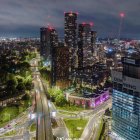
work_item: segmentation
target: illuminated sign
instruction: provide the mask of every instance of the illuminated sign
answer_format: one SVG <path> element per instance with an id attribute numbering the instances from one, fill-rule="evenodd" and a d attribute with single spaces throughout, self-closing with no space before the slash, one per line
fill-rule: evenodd
<path id="1" fill-rule="evenodd" d="M 114 77 L 114 82 L 118 82 L 123 84 L 123 87 L 130 88 L 136 90 L 136 86 L 135 85 L 127 84 L 129 83 L 124 83 L 123 80 L 118 78 Z"/>
<path id="2" fill-rule="evenodd" d="M 136 90 L 136 86 L 125 83 L 123 83 L 123 86 L 127 88 L 130 88 Z"/>
<path id="3" fill-rule="evenodd" d="M 122 82 L 122 79 L 121 79 L 114 77 L 114 81 L 118 82 Z"/>
<path id="4" fill-rule="evenodd" d="M 123 61 L 130 64 L 135 64 L 135 60 L 133 59 L 124 58 L 124 60 Z"/>

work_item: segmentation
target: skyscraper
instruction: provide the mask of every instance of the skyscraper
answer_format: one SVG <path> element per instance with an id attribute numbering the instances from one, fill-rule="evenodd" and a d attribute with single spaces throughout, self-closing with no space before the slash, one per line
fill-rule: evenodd
<path id="1" fill-rule="evenodd" d="M 90 23 L 81 23 L 83 24 L 79 24 L 78 33 L 78 53 L 77 51 L 78 57 L 78 68 L 80 68 L 81 70 L 81 68 L 93 65 L 93 49 L 95 45 L 96 42 L 95 35 L 94 31 L 91 31 L 92 24 Z"/>
<path id="2" fill-rule="evenodd" d="M 112 125 L 112 129 L 115 135 L 117 135 L 117 139 L 120 140 L 124 139 L 127 140 L 140 140 L 140 58 L 138 57 L 134 57 L 130 58 L 128 57 L 124 57 L 122 60 L 123 65 L 123 69 L 122 71 L 112 70 L 113 91 L 113 93 L 112 98 L 113 96 L 112 117 L 113 120 Z"/>
<path id="3" fill-rule="evenodd" d="M 68 48 L 69 46 L 69 75 L 71 75 L 71 74 L 74 70 L 74 69 L 76 66 L 76 57 L 75 57 L 77 45 L 77 34 L 76 36 L 77 28 L 77 13 L 71 12 L 67 12 L 69 13 L 65 13 L 65 27 L 64 31 L 65 37 L 65 43 Z"/>
<path id="4" fill-rule="evenodd" d="M 51 61 L 51 86 L 54 86 L 56 82 L 56 60 L 55 57 L 56 59 L 55 48 L 58 47 L 58 36 L 57 31 L 53 28 L 49 28 L 50 32 L 50 47 Z"/>
<path id="5" fill-rule="evenodd" d="M 92 54 L 95 50 L 96 52 L 96 44 L 97 32 L 95 31 L 91 31 L 91 44 Z"/>
<path id="6" fill-rule="evenodd" d="M 65 42 L 68 47 L 76 47 L 76 43 L 77 37 L 76 38 L 77 23 L 77 13 L 69 12 L 67 13 L 65 13 L 65 28 L 64 33 L 65 31 L 64 35 L 65 33 Z"/>
<path id="7" fill-rule="evenodd" d="M 69 49 L 68 47 L 64 45 L 65 44 L 61 42 L 61 44 L 59 41 L 58 47 L 55 47 L 54 50 L 55 58 L 54 56 L 55 64 L 55 76 L 54 74 L 56 81 L 56 85 L 61 87 L 62 86 L 64 88 L 62 85 L 66 85 L 69 78 Z"/>
<path id="8" fill-rule="evenodd" d="M 55 47 L 58 47 L 58 35 L 55 29 L 51 27 L 44 27 L 40 29 L 40 53 L 43 58 L 51 63 L 51 85 L 54 85 L 55 81 L 56 83 L 55 74 Z"/>
<path id="9" fill-rule="evenodd" d="M 49 58 L 50 54 L 50 30 L 48 28 L 44 27 L 40 28 L 40 52 L 41 56 L 45 59 Z"/>
<path id="10" fill-rule="evenodd" d="M 78 68 L 83 68 L 84 54 L 84 48 L 87 48 L 88 49 L 91 44 L 91 28 L 90 24 L 82 23 L 83 24 L 79 24 L 78 33 Z"/>

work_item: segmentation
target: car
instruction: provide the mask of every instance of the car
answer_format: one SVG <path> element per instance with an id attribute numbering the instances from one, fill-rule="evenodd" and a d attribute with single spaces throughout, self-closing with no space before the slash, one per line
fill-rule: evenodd
<path id="1" fill-rule="evenodd" d="M 6 130 L 4 128 L 0 128 L 0 133 L 4 132 Z"/>
<path id="2" fill-rule="evenodd" d="M 108 131 L 108 134 L 111 134 L 111 131 Z"/>
<path id="3" fill-rule="evenodd" d="M 4 129 L 11 129 L 11 125 L 9 124 L 5 126 Z"/>

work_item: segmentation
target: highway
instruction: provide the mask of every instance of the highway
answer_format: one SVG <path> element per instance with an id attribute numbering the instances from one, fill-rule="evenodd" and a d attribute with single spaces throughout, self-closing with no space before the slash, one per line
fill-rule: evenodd
<path id="1" fill-rule="evenodd" d="M 104 114 L 106 109 L 109 108 L 111 108 L 112 104 L 111 106 L 111 99 L 110 99 L 104 103 L 96 108 L 96 109 L 91 112 L 87 113 L 86 115 L 88 114 L 90 117 L 90 119 L 81 136 L 81 140 L 91 140 L 89 139 L 95 140 L 98 132 L 99 125 L 103 115 Z"/>
<path id="2" fill-rule="evenodd" d="M 62 139 L 68 139 L 69 138 L 69 134 L 68 129 L 67 129 L 62 117 L 59 116 L 57 112 L 57 110 L 53 103 L 52 102 L 48 100 L 50 111 L 51 113 L 56 112 L 56 114 L 54 115 L 51 114 L 52 118 L 56 120 L 58 127 L 54 129 L 53 128 L 53 133 L 56 138 L 60 139 L 64 138 Z M 43 85 L 46 90 L 47 90 L 47 86 L 44 80 Z"/>
<path id="3" fill-rule="evenodd" d="M 45 94 L 45 90 L 44 90 L 40 76 L 40 74 L 38 68 L 38 60 L 36 59 L 33 60 L 34 66 L 33 70 L 32 68 L 34 80 L 34 87 L 36 95 L 35 97 L 36 107 L 37 115 L 36 113 L 37 118 L 36 121 L 37 119 L 36 125 L 37 123 L 36 139 L 37 140 L 53 140 L 53 136 L 51 124 L 50 113 L 48 105 L 48 102 Z"/>

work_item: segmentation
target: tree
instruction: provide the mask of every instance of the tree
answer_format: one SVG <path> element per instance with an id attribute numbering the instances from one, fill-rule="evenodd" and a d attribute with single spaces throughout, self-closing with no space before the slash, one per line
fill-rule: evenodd
<path id="1" fill-rule="evenodd" d="M 31 90 L 33 86 L 32 82 L 32 78 L 30 74 L 29 77 L 28 75 L 24 81 L 26 90 Z"/>
<path id="2" fill-rule="evenodd" d="M 22 100 L 29 100 L 30 98 L 31 97 L 27 94 L 25 94 L 22 98 Z"/>
<path id="3" fill-rule="evenodd" d="M 57 96 L 55 101 L 56 103 L 56 105 L 60 106 L 64 106 L 67 102 L 67 101 L 64 96 L 65 95 L 61 94 Z"/>
<path id="4" fill-rule="evenodd" d="M 24 82 L 24 78 L 22 76 L 18 75 L 17 74 L 16 78 L 18 82 L 18 83 L 23 82 Z"/>
<path id="5" fill-rule="evenodd" d="M 23 82 L 19 82 L 21 83 L 18 83 L 17 88 L 16 86 L 17 90 L 21 91 L 25 90 L 25 86 Z"/>
<path id="6" fill-rule="evenodd" d="M 27 90 L 31 90 L 32 88 L 32 82 L 28 80 L 25 84 L 26 91 Z"/>
<path id="7" fill-rule="evenodd" d="M 16 89 L 16 87 L 18 83 L 16 79 L 17 78 L 14 78 L 7 81 L 7 89 L 11 94 L 15 93 Z"/>
<path id="8" fill-rule="evenodd" d="M 1 82 L 6 82 L 8 73 L 9 65 L 7 63 L 3 64 L 4 65 L 0 68 Z"/>
<path id="9" fill-rule="evenodd" d="M 63 96 L 63 94 L 62 90 L 59 89 L 55 87 L 48 89 L 48 93 L 50 94 L 52 101 L 56 101 L 54 100 L 58 97 L 57 96 L 62 94 Z"/>
<path id="10" fill-rule="evenodd" d="M 25 69 L 29 69 L 30 65 L 27 61 L 24 61 L 20 64 L 21 68 Z"/>

